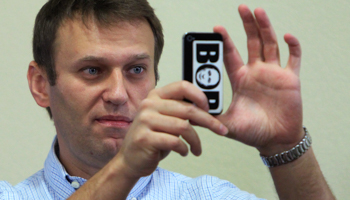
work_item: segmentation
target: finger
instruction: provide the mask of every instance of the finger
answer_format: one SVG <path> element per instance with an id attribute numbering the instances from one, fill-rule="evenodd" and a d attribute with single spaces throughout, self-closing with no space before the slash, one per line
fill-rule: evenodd
<path id="1" fill-rule="evenodd" d="M 229 35 L 224 27 L 220 26 L 215 26 L 213 30 L 215 32 L 221 34 L 223 38 L 224 48 L 224 56 L 223 54 L 224 59 L 224 63 L 228 74 L 230 79 L 233 78 L 233 74 L 242 66 L 244 65 L 244 62 L 243 62 L 239 53 Z"/>
<path id="2" fill-rule="evenodd" d="M 167 99 L 182 100 L 186 99 L 192 102 L 197 106 L 202 109 L 206 111 L 210 110 L 209 109 L 208 100 L 205 94 L 198 88 L 189 82 L 187 81 L 182 81 L 178 82 L 172 83 L 161 88 L 157 88 L 151 95 L 156 95 L 160 97 L 162 99 Z"/>
<path id="3" fill-rule="evenodd" d="M 248 63 L 252 63 L 263 60 L 264 59 L 262 53 L 262 43 L 259 28 L 255 19 L 252 13 L 249 8 L 245 5 L 240 5 L 238 9 L 242 20 L 245 31 L 247 36 L 248 56 Z"/>
<path id="4" fill-rule="evenodd" d="M 171 116 L 175 116 L 175 117 L 183 119 L 188 120 L 198 126 L 204 127 L 209 129 L 214 132 L 220 135 L 226 135 L 228 130 L 227 129 L 220 121 L 208 113 L 208 112 L 201 109 L 189 103 L 181 101 L 175 101 L 167 100 L 159 104 L 158 110 L 161 114 Z"/>
<path id="5" fill-rule="evenodd" d="M 164 133 L 160 132 L 156 132 L 157 136 L 154 136 L 152 142 L 151 146 L 152 146 L 158 150 L 165 151 L 174 151 L 178 153 L 183 156 L 189 155 L 188 154 L 188 148 L 184 141 L 183 141 L 178 137 Z"/>
<path id="6" fill-rule="evenodd" d="M 202 151 L 201 147 L 201 143 L 198 135 L 191 125 L 187 120 L 179 119 L 181 118 L 172 117 L 164 115 L 156 115 L 156 116 L 152 118 L 151 122 L 149 122 L 150 127 L 153 131 L 162 132 L 174 135 L 175 136 L 180 136 L 190 145 L 191 149 L 191 151 L 194 155 L 198 156 L 200 155 Z"/>
<path id="7" fill-rule="evenodd" d="M 188 120 L 192 123 L 207 128 L 220 135 L 226 135 L 228 131 L 226 127 L 217 119 L 211 115 L 209 113 L 194 105 L 193 104 L 178 100 L 169 100 L 163 99 L 159 100 L 155 99 L 156 100 L 144 100 L 141 104 L 140 108 L 144 110 L 151 107 L 152 112 L 142 112 L 139 117 L 145 122 L 150 124 L 154 124 L 154 121 L 158 121 L 171 126 L 177 125 L 175 121 L 170 121 L 164 122 L 164 119 L 162 119 L 158 116 L 164 115 L 176 118 L 179 118 L 183 120 Z M 162 115 L 153 114 L 155 113 L 159 113 Z M 161 130 L 166 132 L 165 128 Z"/>
<path id="8" fill-rule="evenodd" d="M 289 59 L 287 64 L 287 68 L 291 69 L 295 74 L 299 75 L 300 71 L 301 61 L 301 55 L 302 53 L 300 44 L 297 38 L 290 34 L 286 34 L 284 37 L 285 41 L 288 45 L 289 49 L 289 54 L 290 52 Z"/>
<path id="9" fill-rule="evenodd" d="M 268 17 L 266 13 L 263 9 L 259 8 L 257 8 L 254 13 L 255 13 L 256 19 L 259 27 L 260 33 L 261 39 L 262 37 L 263 51 L 263 57 L 265 58 L 265 62 L 267 62 L 276 64 L 280 65 L 279 51 L 278 46 L 277 38 L 273 28 Z"/>

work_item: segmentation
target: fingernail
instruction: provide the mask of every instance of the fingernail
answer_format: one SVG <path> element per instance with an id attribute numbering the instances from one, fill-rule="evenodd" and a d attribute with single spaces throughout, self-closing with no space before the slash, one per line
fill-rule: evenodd
<path id="1" fill-rule="evenodd" d="M 229 131 L 227 127 L 222 124 L 220 126 L 220 135 L 224 135 L 223 136 L 227 135 Z"/>

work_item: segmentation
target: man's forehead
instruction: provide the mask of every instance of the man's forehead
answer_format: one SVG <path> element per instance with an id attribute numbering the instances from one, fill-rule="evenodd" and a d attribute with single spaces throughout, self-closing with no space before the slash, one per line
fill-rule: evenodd
<path id="1" fill-rule="evenodd" d="M 112 21 L 109 23 L 105 22 L 101 22 L 97 20 L 93 17 L 85 17 L 87 18 L 79 17 L 74 17 L 72 18 L 68 18 L 64 19 L 58 29 L 58 32 L 61 32 L 65 30 L 72 30 L 78 28 L 81 30 L 86 31 L 97 31 L 95 30 L 109 31 L 117 29 L 122 29 L 126 26 L 132 26 L 137 27 L 144 23 L 146 23 L 150 28 L 150 26 L 147 20 L 143 18 L 137 18 L 128 20 L 116 19 Z"/>
<path id="2" fill-rule="evenodd" d="M 102 26 L 94 21 L 84 21 L 78 18 L 73 19 L 69 19 L 64 22 L 58 31 L 55 43 L 55 60 L 62 56 L 66 59 L 73 60 L 76 62 L 97 61 L 106 63 L 106 58 L 110 61 L 112 54 L 115 59 L 122 55 L 125 60 L 135 60 L 148 59 L 153 60 L 154 56 L 154 36 L 151 28 L 147 20 L 120 21 L 119 23 L 115 23 L 108 26 Z M 131 51 L 120 51 L 117 49 L 122 49 L 129 46 Z M 141 47 L 136 49 L 134 45 Z"/>
<path id="3" fill-rule="evenodd" d="M 115 23 L 107 24 L 102 24 L 93 18 L 89 18 L 89 20 L 78 17 L 70 18 L 63 21 L 57 32 L 56 37 L 54 44 L 54 48 L 56 49 L 56 53 L 63 46 L 70 42 L 77 42 L 77 40 L 89 40 L 95 37 L 92 36 L 100 36 L 106 34 L 113 37 L 117 40 L 119 39 L 119 32 L 124 32 L 119 30 L 127 29 L 131 27 L 137 28 L 142 26 L 143 27 L 147 26 L 152 33 L 152 38 L 154 39 L 153 32 L 147 20 L 143 19 L 123 20 L 115 21 Z"/>

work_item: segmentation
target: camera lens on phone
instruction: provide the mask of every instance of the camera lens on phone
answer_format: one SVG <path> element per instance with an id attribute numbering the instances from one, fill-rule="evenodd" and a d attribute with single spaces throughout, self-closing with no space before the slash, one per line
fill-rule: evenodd
<path id="1" fill-rule="evenodd" d="M 189 35 L 188 37 L 187 35 L 187 39 L 190 43 L 191 42 L 195 39 L 193 36 Z"/>

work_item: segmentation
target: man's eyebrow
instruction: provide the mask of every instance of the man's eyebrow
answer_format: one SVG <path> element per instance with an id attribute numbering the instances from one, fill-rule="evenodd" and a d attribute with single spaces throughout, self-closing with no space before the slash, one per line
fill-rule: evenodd
<path id="1" fill-rule="evenodd" d="M 83 61 L 107 61 L 107 58 L 103 57 L 101 57 L 89 55 L 90 56 L 84 56 L 84 57 L 79 59 L 78 62 Z"/>
<path id="2" fill-rule="evenodd" d="M 137 60 L 150 59 L 150 55 L 145 53 L 140 53 L 142 54 L 136 54 L 132 55 L 127 59 L 131 61 Z"/>
<path id="3" fill-rule="evenodd" d="M 105 57 L 94 56 L 92 55 L 87 55 L 89 56 L 84 56 L 84 57 L 78 60 L 78 62 L 83 61 L 108 61 L 109 59 Z M 134 54 L 129 56 L 126 60 L 128 61 L 132 61 L 146 59 L 150 59 L 150 55 L 149 55 L 145 53 L 140 53 L 142 54 Z"/>

